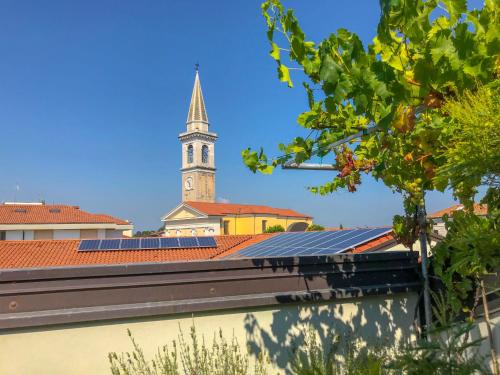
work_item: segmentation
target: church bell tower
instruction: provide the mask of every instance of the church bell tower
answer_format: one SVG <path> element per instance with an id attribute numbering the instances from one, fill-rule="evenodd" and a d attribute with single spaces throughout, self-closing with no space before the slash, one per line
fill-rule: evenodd
<path id="1" fill-rule="evenodd" d="M 215 173 L 214 144 L 217 138 L 217 134 L 209 132 L 209 124 L 201 88 L 198 69 L 197 67 L 194 84 L 186 125 L 186 131 L 178 135 L 182 146 L 182 166 L 181 170 L 182 178 L 182 201 L 215 202 Z"/>

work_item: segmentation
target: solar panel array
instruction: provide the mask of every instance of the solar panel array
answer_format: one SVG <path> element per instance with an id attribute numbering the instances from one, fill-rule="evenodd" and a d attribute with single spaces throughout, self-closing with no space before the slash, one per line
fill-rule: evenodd
<path id="1" fill-rule="evenodd" d="M 366 228 L 362 229 L 356 229 L 332 231 L 308 232 L 288 232 L 279 234 L 261 242 L 248 247 L 230 256 L 234 258 L 239 257 L 283 257 L 306 256 L 333 255 L 354 248 L 374 239 L 391 232 L 391 228 Z"/>
<path id="2" fill-rule="evenodd" d="M 187 237 L 167 238 L 134 238 L 112 239 L 103 239 L 81 240 L 78 251 L 122 250 L 163 249 L 188 248 L 198 248 L 217 247 L 214 237 Z"/>

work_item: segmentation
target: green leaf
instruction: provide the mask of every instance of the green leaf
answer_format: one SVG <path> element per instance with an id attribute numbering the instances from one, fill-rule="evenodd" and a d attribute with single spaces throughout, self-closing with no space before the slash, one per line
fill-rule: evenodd
<path id="1" fill-rule="evenodd" d="M 326 55 L 323 60 L 321 65 L 320 72 L 320 79 L 331 84 L 336 84 L 338 81 L 340 73 L 342 69 L 334 60 L 330 55 Z"/>
<path id="2" fill-rule="evenodd" d="M 308 100 L 308 104 L 311 110 L 313 108 L 314 104 L 314 96 L 311 88 L 310 85 L 305 82 L 303 82 L 303 85 L 306 90 Z"/>
<path id="3" fill-rule="evenodd" d="M 280 61 L 280 50 L 278 46 L 273 42 L 271 44 L 272 48 L 270 54 L 273 59 L 277 61 Z"/>
<path id="4" fill-rule="evenodd" d="M 467 11 L 467 1 L 465 0 L 441 0 L 442 2 L 445 6 L 450 16 L 450 20 L 452 24 L 456 22 L 461 16 L 461 15 Z"/>
<path id="5" fill-rule="evenodd" d="M 261 166 L 259 167 L 259 171 L 264 174 L 272 174 L 274 170 L 275 167 L 271 165 L 267 165 L 265 166 Z"/>
<path id="6" fill-rule="evenodd" d="M 288 87 L 293 87 L 293 84 L 290 75 L 288 67 L 282 64 L 279 64 L 278 69 L 278 74 L 280 81 L 285 82 L 288 84 Z"/>
<path id="7" fill-rule="evenodd" d="M 305 55 L 305 50 L 304 43 L 303 39 L 297 38 L 299 37 L 292 36 L 291 41 L 292 52 L 295 54 L 295 57 L 299 62 L 302 61 Z"/>
<path id="8" fill-rule="evenodd" d="M 447 59 L 450 63 L 453 69 L 459 69 L 459 61 L 456 49 L 455 48 L 453 42 L 449 36 L 442 35 L 437 38 L 433 48 L 431 48 L 431 52 L 432 60 L 435 65 L 438 65 L 443 57 Z"/>
<path id="9" fill-rule="evenodd" d="M 310 128 L 313 122 L 314 123 L 318 118 L 317 112 L 309 111 L 303 113 L 298 116 L 297 120 L 298 124 L 306 128 Z"/>

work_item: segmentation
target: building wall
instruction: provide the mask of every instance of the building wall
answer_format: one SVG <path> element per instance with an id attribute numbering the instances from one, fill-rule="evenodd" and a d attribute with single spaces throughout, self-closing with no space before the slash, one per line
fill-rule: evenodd
<path id="1" fill-rule="evenodd" d="M 97 233 L 98 233 L 97 229 L 82 229 L 84 230 L 80 230 L 80 238 L 83 239 L 96 239 L 97 237 Z"/>
<path id="2" fill-rule="evenodd" d="M 190 218 L 187 213 L 181 212 L 176 220 L 167 220 L 165 227 L 165 236 L 173 237 L 178 236 L 207 235 L 212 235 L 227 234 L 232 235 L 257 234 L 262 233 L 262 222 L 266 220 L 266 227 L 277 225 L 281 225 L 286 229 L 293 223 L 301 222 L 312 223 L 312 219 L 305 219 L 281 217 L 270 215 L 249 215 L 227 216 L 222 217 L 216 216 L 205 218 Z M 224 221 L 228 222 L 229 233 L 224 233 Z"/>
<path id="3" fill-rule="evenodd" d="M 101 239 L 108 238 L 119 238 L 123 237 L 124 232 L 123 230 L 109 229 L 76 229 L 45 229 L 23 230 L 5 230 L 5 240 L 29 240 L 72 239 L 93 239 L 97 238 Z"/>
<path id="4" fill-rule="evenodd" d="M 162 317 L 107 321 L 4 331 L 0 336 L 0 373 L 4 375 L 68 375 L 109 374 L 108 353 L 131 351 L 132 347 L 126 330 L 130 329 L 134 338 L 144 351 L 147 357 L 151 358 L 157 349 L 177 338 L 180 326 L 188 342 L 189 330 L 193 323 L 199 336 L 204 336 L 209 343 L 220 327 L 228 341 L 233 333 L 244 352 L 247 343 L 252 349 L 260 348 L 266 351 L 275 365 L 270 373 L 283 373 L 290 360 L 290 354 L 296 337 L 311 325 L 325 334 L 326 327 L 331 327 L 335 333 L 355 333 L 357 337 L 394 344 L 413 338 L 412 325 L 413 313 L 417 297 L 415 293 L 366 297 L 325 303 L 284 304 L 272 307 L 229 310 L 190 314 L 182 314 Z"/>
<path id="5" fill-rule="evenodd" d="M 309 224 L 313 224 L 311 219 L 294 218 L 282 217 L 271 215 L 239 215 L 237 216 L 226 216 L 222 219 L 229 222 L 229 235 L 240 234 L 258 234 L 262 233 L 262 223 L 265 219 L 267 228 L 276 225 L 281 225 L 286 230 L 291 224 L 299 222 L 306 222 Z M 221 223 L 221 232 L 222 234 L 223 227 Z"/>
<path id="6" fill-rule="evenodd" d="M 107 229 L 106 232 L 106 238 L 119 238 L 123 237 L 123 235 L 122 231 L 117 230 Z"/>
<path id="7" fill-rule="evenodd" d="M 447 230 L 444 221 L 440 220 L 434 220 L 432 229 L 433 231 L 434 232 L 442 236 L 446 236 L 447 232 Z"/>
<path id="8" fill-rule="evenodd" d="M 194 201 L 211 202 L 215 202 L 215 173 L 201 170 L 190 170 L 182 173 L 182 181 L 183 201 Z M 186 190 L 185 182 L 187 178 L 192 178 L 192 190 Z"/>
<path id="9" fill-rule="evenodd" d="M 105 239 L 106 237 L 106 229 L 98 229 L 97 238 L 100 239 Z"/>
<path id="10" fill-rule="evenodd" d="M 209 235 L 217 235 L 221 234 L 220 229 L 220 221 L 218 217 L 200 218 L 189 218 L 188 214 L 182 211 L 178 217 L 182 218 L 175 220 L 169 220 L 165 226 L 164 235 L 168 237 L 185 236 L 192 236 L 194 229 L 196 235 L 200 236 Z"/>
<path id="11" fill-rule="evenodd" d="M 7 230 L 6 233 L 6 240 L 33 240 L 34 238 L 34 231 L 32 230 L 13 230 L 11 231 Z"/>
<path id="12" fill-rule="evenodd" d="M 80 237 L 80 230 L 54 230 L 54 239 L 79 239 Z"/>
<path id="13" fill-rule="evenodd" d="M 491 358 L 490 344 L 489 344 L 487 328 L 484 318 L 477 319 L 477 321 L 471 334 L 470 340 L 477 340 L 484 337 L 479 347 L 479 354 L 484 357 L 488 357 Z M 500 352 L 498 351 L 500 347 L 500 310 L 497 310 L 490 314 L 490 318 L 491 326 L 493 337 L 494 344 L 497 349 L 497 359 L 500 363 Z M 492 373 L 493 373 L 493 366 L 492 361 L 488 361 L 488 364 Z"/>
<path id="14" fill-rule="evenodd" d="M 54 231 L 52 230 L 38 230 L 34 231 L 34 239 L 37 240 L 52 240 L 54 236 Z"/>

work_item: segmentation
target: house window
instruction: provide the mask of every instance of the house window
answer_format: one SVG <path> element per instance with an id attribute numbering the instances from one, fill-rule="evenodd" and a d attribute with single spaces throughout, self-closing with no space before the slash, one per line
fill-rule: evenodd
<path id="1" fill-rule="evenodd" d="M 209 153 L 209 149 L 207 145 L 203 145 L 202 148 L 202 163 L 206 164 L 208 163 Z"/>
<path id="2" fill-rule="evenodd" d="M 189 144 L 187 148 L 187 162 L 189 163 L 193 163 L 193 145 Z"/>
<path id="3" fill-rule="evenodd" d="M 267 220 L 262 220 L 262 233 L 264 233 L 266 231 L 267 227 Z"/>
<path id="4" fill-rule="evenodd" d="M 229 220 L 224 220 L 223 223 L 223 233 L 224 235 L 228 235 L 229 233 Z"/>
<path id="5" fill-rule="evenodd" d="M 0 231 L 0 240 L 6 240 L 6 232 L 4 231 Z"/>

